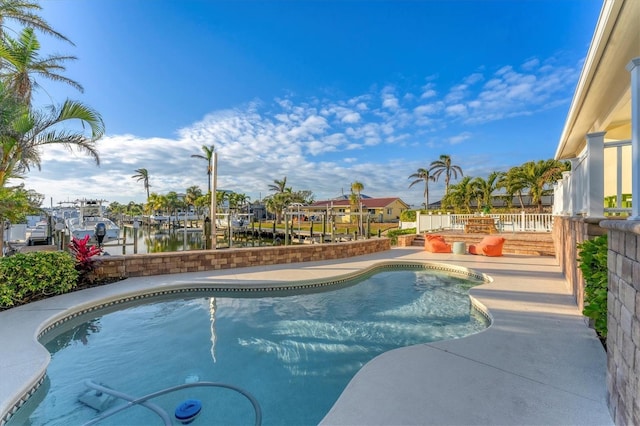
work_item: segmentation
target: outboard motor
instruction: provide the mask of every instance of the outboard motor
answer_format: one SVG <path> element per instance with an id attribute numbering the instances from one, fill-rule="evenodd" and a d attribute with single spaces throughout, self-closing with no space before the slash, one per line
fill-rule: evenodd
<path id="1" fill-rule="evenodd" d="M 98 246 L 101 247 L 105 236 L 106 234 L 106 226 L 104 223 L 100 222 L 96 224 L 94 232 L 98 243 Z"/>

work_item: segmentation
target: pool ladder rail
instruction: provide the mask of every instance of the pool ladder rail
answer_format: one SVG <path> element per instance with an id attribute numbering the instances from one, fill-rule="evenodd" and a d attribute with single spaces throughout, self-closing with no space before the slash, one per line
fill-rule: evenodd
<path id="1" fill-rule="evenodd" d="M 253 395 L 239 387 L 225 383 L 201 381 L 174 386 L 137 398 L 115 390 L 88 379 L 83 383 L 90 389 L 79 397 L 79 401 L 98 411 L 103 411 L 116 399 L 123 399 L 128 403 L 103 412 L 97 417 L 82 426 L 88 426 L 93 425 L 109 417 L 136 405 L 145 407 L 157 414 L 162 420 L 165 426 L 172 426 L 172 419 L 163 408 L 148 400 L 162 395 L 183 389 L 195 387 L 213 387 L 226 388 L 242 394 L 251 402 L 255 412 L 255 425 L 260 426 L 262 422 L 262 413 L 259 403 Z M 201 403 L 196 400 L 187 400 L 178 407 L 175 414 L 178 421 L 184 424 L 191 423 L 201 411 Z"/>

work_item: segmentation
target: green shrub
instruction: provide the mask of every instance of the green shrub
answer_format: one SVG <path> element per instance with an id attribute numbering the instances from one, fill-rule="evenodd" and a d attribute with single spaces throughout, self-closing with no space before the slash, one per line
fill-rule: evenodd
<path id="1" fill-rule="evenodd" d="M 403 222 L 412 222 L 416 221 L 416 210 L 406 210 L 401 212 L 400 216 L 400 220 Z"/>
<path id="2" fill-rule="evenodd" d="M 585 282 L 585 294 L 584 298 L 585 306 L 583 310 L 584 315 L 593 320 L 595 330 L 603 338 L 607 336 L 607 289 L 608 277 L 607 254 L 608 249 L 607 240 L 607 236 L 603 235 L 579 244 L 578 263 Z"/>
<path id="3" fill-rule="evenodd" d="M 32 252 L 34 253 L 18 254 L 0 259 L 0 309 L 22 304 L 48 296 L 60 294 L 67 292 L 76 286 L 78 278 L 78 272 L 75 268 L 75 260 L 66 252 Z"/>
<path id="4" fill-rule="evenodd" d="M 398 235 L 401 235 L 416 234 L 416 228 L 409 228 L 407 229 L 399 229 L 389 230 L 386 234 L 386 235 L 390 240 L 391 245 L 397 245 L 398 238 Z"/>

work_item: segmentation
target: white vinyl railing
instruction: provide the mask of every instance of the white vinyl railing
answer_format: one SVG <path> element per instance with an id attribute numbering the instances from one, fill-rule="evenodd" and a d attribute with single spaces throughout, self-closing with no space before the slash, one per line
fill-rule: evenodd
<path id="1" fill-rule="evenodd" d="M 548 213 L 522 213 L 504 214 L 487 214 L 483 216 L 493 218 L 496 224 L 496 228 L 501 232 L 551 232 L 553 225 L 553 215 Z M 447 214 L 443 215 L 423 214 L 419 214 L 416 218 L 416 222 L 410 223 L 403 222 L 401 228 L 415 227 L 417 233 L 421 233 L 447 229 L 458 230 L 463 230 L 467 221 L 470 217 L 478 217 L 478 214 Z"/>
<path id="2" fill-rule="evenodd" d="M 597 138 L 588 138 L 587 146 L 580 156 L 571 160 L 572 171 L 563 173 L 563 178 L 554 184 L 554 199 L 553 214 L 567 216 L 579 215 L 589 217 L 599 217 L 610 214 L 626 213 L 632 214 L 631 201 L 629 195 L 632 190 L 630 186 L 632 165 L 630 149 L 632 142 L 628 140 L 613 142 L 602 142 Z"/>

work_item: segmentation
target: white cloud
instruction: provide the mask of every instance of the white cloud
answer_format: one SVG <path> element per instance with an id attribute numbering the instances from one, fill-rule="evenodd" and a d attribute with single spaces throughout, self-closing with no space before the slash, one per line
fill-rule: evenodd
<path id="1" fill-rule="evenodd" d="M 449 138 L 448 141 L 451 145 L 455 145 L 460 143 L 471 138 L 472 134 L 469 132 L 464 132 L 460 134 Z"/>
<path id="2" fill-rule="evenodd" d="M 455 104 L 445 108 L 446 113 L 449 115 L 457 116 L 461 116 L 466 115 L 467 111 L 467 107 L 463 104 Z"/>

